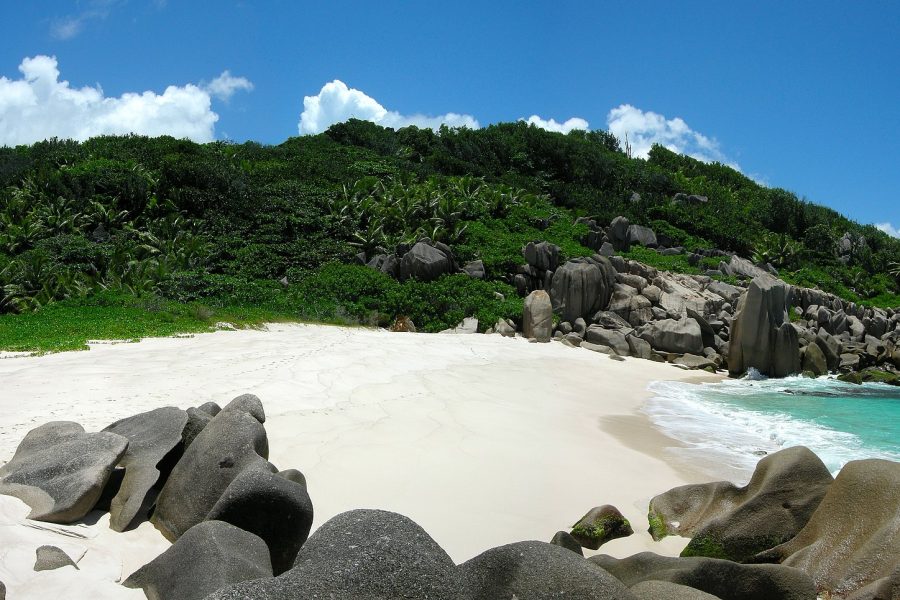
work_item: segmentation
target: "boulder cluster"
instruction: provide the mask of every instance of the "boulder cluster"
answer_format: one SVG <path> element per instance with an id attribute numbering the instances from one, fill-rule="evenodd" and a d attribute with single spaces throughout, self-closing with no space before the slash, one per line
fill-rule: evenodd
<path id="1" fill-rule="evenodd" d="M 353 510 L 334 516 L 309 536 L 313 512 L 303 475 L 295 470 L 279 471 L 268 462 L 263 406 L 254 395 L 242 395 L 220 410 L 212 403 L 184 411 L 167 407 L 118 421 L 101 432 L 87 433 L 74 423 L 49 423 L 29 432 L 0 474 L 0 492 L 20 497 L 32 507 L 32 518 L 75 523 L 92 509 L 117 507 L 110 525 L 120 531 L 148 517 L 173 545 L 127 578 L 122 585 L 142 589 L 150 600 L 211 600 L 321 598 L 369 599 L 406 598 L 468 600 L 576 598 L 604 600 L 814 600 L 819 596 L 860 600 L 897 600 L 900 587 L 900 463 L 878 460 L 851 461 L 834 479 L 816 455 L 800 446 L 762 458 L 746 487 L 720 482 L 677 487 L 650 500 L 650 532 L 655 539 L 674 534 L 692 538 L 679 558 L 646 552 L 620 559 L 600 554 L 585 558 L 583 548 L 596 550 L 612 539 L 634 535 L 630 524 L 614 506 L 604 505 L 591 509 L 567 531 L 557 531 L 550 542 L 524 541 L 494 548 L 458 565 L 422 527 L 403 515 L 381 510 Z M 58 569 L 78 564 L 57 547 L 38 547 L 34 570 Z"/>
<path id="2" fill-rule="evenodd" d="M 522 250 L 526 262 L 512 278 L 518 291 L 526 299 L 520 330 L 525 337 L 543 342 L 553 340 L 617 357 L 628 356 L 674 363 L 684 368 L 714 371 L 725 368 L 735 377 L 753 369 L 764 375 L 778 377 L 803 373 L 816 377 L 830 372 L 868 372 L 850 379 L 855 382 L 873 380 L 900 383 L 900 311 L 864 307 L 815 289 L 794 287 L 779 279 L 772 265 L 755 265 L 746 259 L 715 249 L 691 251 L 665 245 L 666 240 L 646 227 L 632 224 L 620 216 L 604 228 L 586 219 L 590 231 L 582 242 L 599 251 L 592 256 L 561 261 L 559 248 L 547 242 L 530 243 Z M 665 254 L 685 254 L 690 263 L 698 265 L 703 258 L 719 259 L 718 267 L 699 275 L 673 274 L 615 254 L 638 244 Z M 517 323 L 501 319 L 489 332 L 515 336 Z"/>

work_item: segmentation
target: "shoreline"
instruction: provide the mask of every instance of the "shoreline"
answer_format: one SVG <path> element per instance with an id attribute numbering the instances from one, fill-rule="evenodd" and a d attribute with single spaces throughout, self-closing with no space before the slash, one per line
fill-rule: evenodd
<path id="1" fill-rule="evenodd" d="M 211 400 L 223 405 L 242 392 L 258 394 L 266 410 L 271 462 L 280 469 L 297 468 L 306 475 L 315 510 L 314 529 L 339 512 L 355 508 L 383 508 L 407 515 L 424 527 L 457 563 L 492 547 L 527 539 L 549 540 L 557 530 L 566 530 L 594 505 L 613 504 L 631 521 L 636 534 L 604 544 L 600 552 L 622 557 L 646 550 L 677 555 L 688 539 L 673 537 L 654 543 L 645 530 L 648 499 L 678 485 L 708 481 L 665 456 L 665 446 L 679 444 L 657 429 L 639 409 L 650 396 L 649 383 L 658 380 L 696 381 L 697 372 L 640 359 L 611 360 L 605 355 L 552 343 L 535 345 L 521 338 L 475 335 L 406 334 L 332 326 L 274 324 L 265 330 L 220 331 L 186 338 L 150 338 L 134 344 L 99 345 L 86 352 L 69 352 L 0 361 L 0 375 L 9 391 L 0 401 L 0 461 L 7 461 L 26 431 L 49 420 L 74 420 L 95 431 L 120 418 L 169 404 L 185 408 Z M 108 516 L 85 528 L 96 537 L 75 544 L 119 564 L 124 577 L 169 545 L 148 522 L 122 535 L 108 530 Z M 72 543 L 58 534 L 37 534 L 21 525 L 13 528 L 26 539 L 46 544 L 47 535 Z M 0 503 L 5 525 L 16 519 L 8 501 Z M 70 576 L 80 581 L 92 570 L 84 569 Z M 10 576 L 0 561 L 0 580 Z M 722 376 L 702 375 L 703 381 L 720 380 Z M 30 574 L 43 581 L 52 575 Z"/>

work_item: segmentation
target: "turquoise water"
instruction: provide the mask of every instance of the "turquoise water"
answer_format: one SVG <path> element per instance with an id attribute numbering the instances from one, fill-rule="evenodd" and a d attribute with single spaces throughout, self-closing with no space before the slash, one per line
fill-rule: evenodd
<path id="1" fill-rule="evenodd" d="M 883 458 L 900 461 L 900 388 L 879 384 L 854 385 L 827 378 L 810 378 L 729 380 L 716 384 L 694 385 L 670 382 L 659 382 L 650 387 L 655 394 L 644 409 L 654 423 L 684 446 L 672 450 L 674 459 L 687 461 L 712 475 L 745 481 L 761 456 L 793 445 L 805 445 L 818 454 L 834 474 L 848 461 L 865 458 Z"/>

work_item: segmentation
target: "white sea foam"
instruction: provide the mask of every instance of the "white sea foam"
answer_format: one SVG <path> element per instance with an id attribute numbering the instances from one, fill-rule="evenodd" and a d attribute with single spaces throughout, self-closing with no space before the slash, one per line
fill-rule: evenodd
<path id="1" fill-rule="evenodd" d="M 644 406 L 644 411 L 655 425 L 684 446 L 669 449 L 675 459 L 687 463 L 711 476 L 743 483 L 747 481 L 761 456 L 792 446 L 803 445 L 814 451 L 835 475 L 848 461 L 874 457 L 900 461 L 900 448 L 895 452 L 881 448 L 867 447 L 857 435 L 832 429 L 782 412 L 746 409 L 728 401 L 729 396 L 738 401 L 744 396 L 790 391 L 802 394 L 806 392 L 841 394 L 842 383 L 831 380 L 794 378 L 777 380 L 755 377 L 742 380 L 731 380 L 716 384 L 695 385 L 676 382 L 656 382 L 649 387 L 655 394 Z"/>

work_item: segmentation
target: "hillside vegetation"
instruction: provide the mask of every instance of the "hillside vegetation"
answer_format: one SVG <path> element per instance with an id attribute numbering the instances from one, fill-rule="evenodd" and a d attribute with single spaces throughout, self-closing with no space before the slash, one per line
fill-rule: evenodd
<path id="1" fill-rule="evenodd" d="M 421 330 L 438 331 L 474 314 L 485 328 L 503 317 L 519 318 L 522 304 L 512 283 L 527 242 L 546 240 L 559 246 L 564 259 L 590 254 L 584 216 L 604 225 L 620 214 L 634 223 L 650 226 L 672 246 L 685 247 L 684 255 L 664 256 L 648 248 L 634 247 L 628 256 L 661 268 L 699 274 L 719 260 L 697 265 L 687 260 L 688 251 L 716 248 L 774 266 L 786 281 L 825 290 L 852 301 L 877 306 L 899 306 L 900 241 L 781 189 L 764 187 L 725 165 L 703 163 L 656 146 L 647 160 L 629 158 L 608 132 L 553 133 L 520 123 L 495 125 L 479 130 L 388 129 L 353 119 L 316 136 L 292 138 L 277 146 L 216 142 L 204 145 L 166 137 L 97 137 L 82 143 L 54 140 L 0 151 L 0 348 L 45 347 L 22 333 L 39 321 L 38 315 L 87 315 L 116 309 L 138 324 L 148 314 L 149 330 L 193 329 L 222 320 L 257 322 L 271 318 L 387 325 L 398 315 L 410 316 Z M 486 275 L 482 281 L 457 272 L 427 283 L 413 278 L 401 281 L 361 264 L 356 255 L 402 254 L 423 237 L 449 246 L 458 265 L 480 258 Z M 673 202 L 678 193 L 705 197 L 705 202 Z M 139 324 L 130 334 L 143 335 Z"/>

